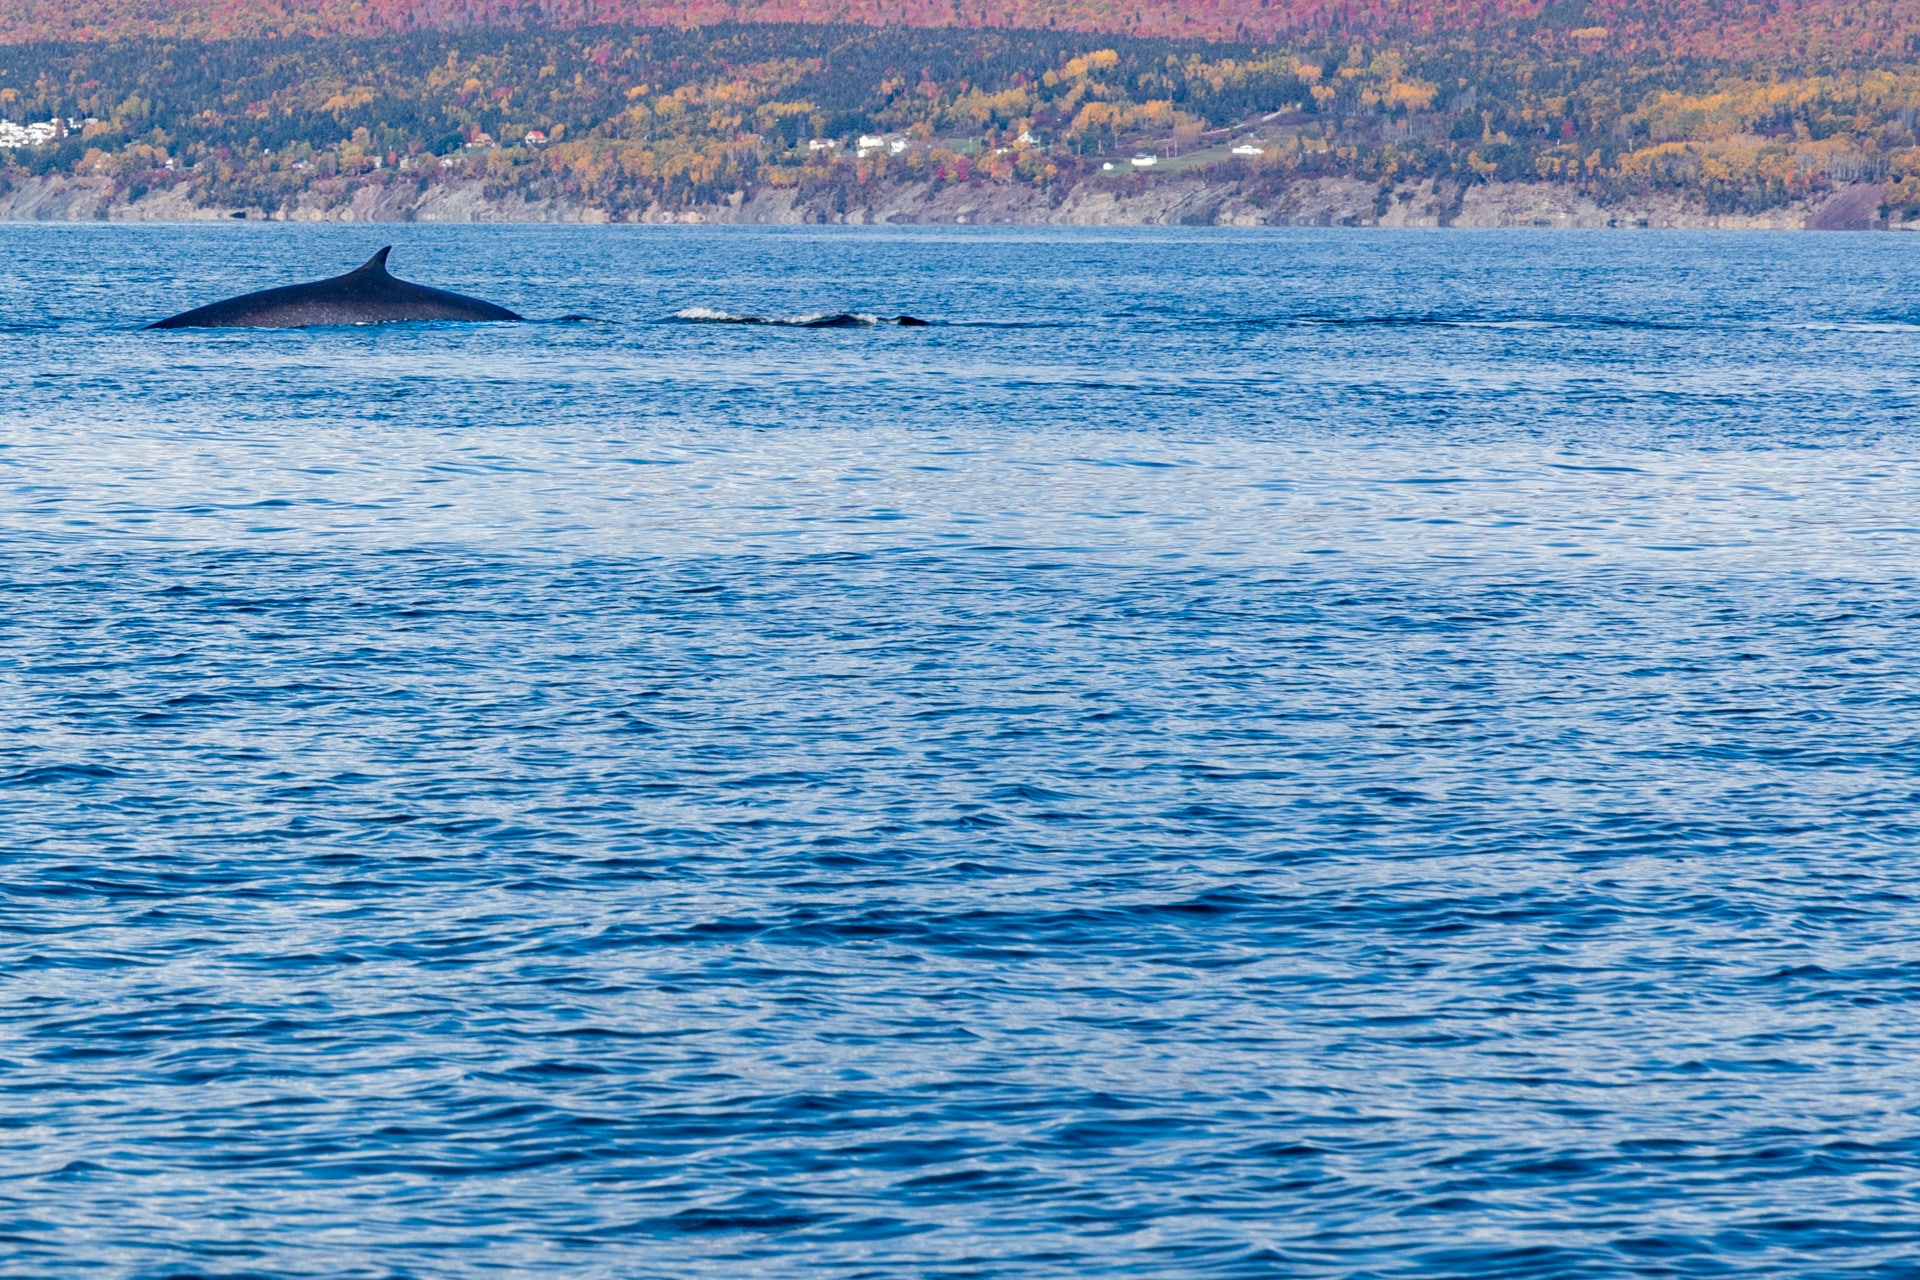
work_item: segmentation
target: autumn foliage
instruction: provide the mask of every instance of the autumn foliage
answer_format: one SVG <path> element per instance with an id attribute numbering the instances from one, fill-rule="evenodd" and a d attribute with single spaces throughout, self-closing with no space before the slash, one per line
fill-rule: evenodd
<path id="1" fill-rule="evenodd" d="M 1301 23 L 1291 35 L 1236 41 L 1034 28 L 728 23 L 706 26 L 578 25 L 611 9 L 650 15 L 623 0 L 554 0 L 546 6 L 383 0 L 299 10 L 248 0 L 214 9 L 145 0 L 121 14 L 108 4 L 61 9 L 116 36 L 0 45 L 0 118 L 73 120 L 56 145 L 0 151 L 0 182 L 55 172 L 113 181 L 131 194 L 186 184 L 198 199 L 272 211 L 339 199 L 355 187 L 478 181 L 490 195 L 583 202 L 614 216 L 742 200 L 768 188 L 799 188 L 845 208 L 894 183 L 1018 182 L 1058 191 L 1078 181 L 1136 181 L 1127 157 L 1143 151 L 1268 194 L 1304 177 L 1376 182 L 1383 201 L 1416 182 L 1456 192 L 1481 181 L 1572 183 L 1601 201 L 1663 188 L 1686 193 L 1712 210 L 1754 212 L 1861 181 L 1882 185 L 1887 212 L 1920 211 L 1920 80 L 1902 7 L 1749 6 L 1723 27 L 1618 6 L 1268 8 L 1265 21 Z M 1092 22 L 1099 12 L 1063 6 L 1031 17 Z M 163 18 L 194 34 L 137 34 Z M 1183 6 L 1181 21 L 1228 10 Z M 364 34 L 302 34 L 330 23 Z"/>
<path id="2" fill-rule="evenodd" d="M 358 35 L 489 26 L 706 26 L 738 22 L 891 25 L 1109 32 L 1148 36 L 1270 42 L 1335 31 L 1367 36 L 1420 37 L 1446 33 L 1512 37 L 1531 33 L 1578 43 L 1577 33 L 1619 55 L 1772 61 L 1822 67 L 1913 51 L 1920 42 L 1920 0 L 1678 0 L 1669 4 L 1651 0 L 10 0 L 0 8 L 0 43 L 157 37 L 219 39 L 299 35 Z"/>

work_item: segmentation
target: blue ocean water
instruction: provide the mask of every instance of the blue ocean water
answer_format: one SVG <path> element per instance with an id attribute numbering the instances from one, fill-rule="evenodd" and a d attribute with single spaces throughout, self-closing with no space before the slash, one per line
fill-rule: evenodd
<path id="1" fill-rule="evenodd" d="M 1920 248 L 1897 236 L 9 225 L 0 229 L 0 1000 L 0 1274 L 73 1277 L 1865 1276 L 1920 1275 Z M 391 239 L 395 273 L 570 324 L 147 334 L 137 325 L 233 292 L 346 270 Z M 685 313 L 797 318 L 842 312 L 927 317 L 929 329 L 702 324 Z"/>

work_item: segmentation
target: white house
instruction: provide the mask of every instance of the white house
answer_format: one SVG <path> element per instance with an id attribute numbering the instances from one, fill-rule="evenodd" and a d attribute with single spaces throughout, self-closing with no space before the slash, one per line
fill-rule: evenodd
<path id="1" fill-rule="evenodd" d="M 1131 163 L 1135 168 L 1143 169 L 1157 165 L 1158 159 L 1157 155 L 1137 155 L 1132 158 Z"/>
<path id="2" fill-rule="evenodd" d="M 0 148 L 37 147 L 53 142 L 65 133 L 58 118 L 45 121 L 21 124 L 0 119 Z"/>
<path id="3" fill-rule="evenodd" d="M 1260 156 L 1265 154 L 1264 147 L 1250 143 L 1243 143 L 1233 147 L 1231 151 L 1232 155 L 1245 157 Z"/>

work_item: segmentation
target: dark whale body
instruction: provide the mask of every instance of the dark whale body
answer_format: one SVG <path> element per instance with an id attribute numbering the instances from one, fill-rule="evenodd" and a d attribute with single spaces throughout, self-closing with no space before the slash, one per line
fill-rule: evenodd
<path id="1" fill-rule="evenodd" d="M 396 279 L 386 269 L 389 245 L 352 272 L 325 280 L 258 291 L 200 307 L 146 326 L 151 329 L 202 327 L 292 327 L 377 324 L 412 321 L 518 321 L 524 318 L 511 311 L 481 300 Z"/>

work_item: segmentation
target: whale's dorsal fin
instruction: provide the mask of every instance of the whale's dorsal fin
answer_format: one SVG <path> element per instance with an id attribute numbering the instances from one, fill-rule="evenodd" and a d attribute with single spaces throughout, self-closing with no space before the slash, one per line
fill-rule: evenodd
<path id="1" fill-rule="evenodd" d="M 382 276 L 387 274 L 386 262 L 393 246 L 385 246 L 378 251 L 351 274 L 358 275 L 363 274 Z"/>

